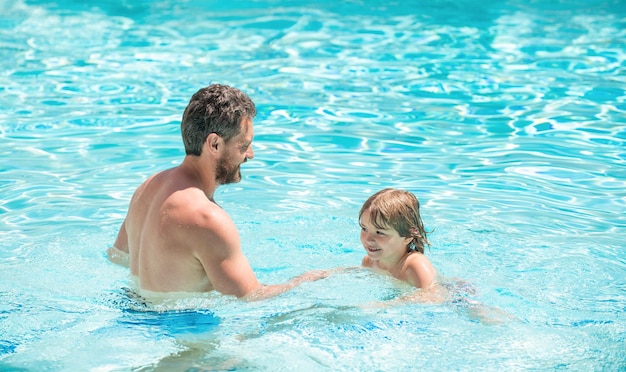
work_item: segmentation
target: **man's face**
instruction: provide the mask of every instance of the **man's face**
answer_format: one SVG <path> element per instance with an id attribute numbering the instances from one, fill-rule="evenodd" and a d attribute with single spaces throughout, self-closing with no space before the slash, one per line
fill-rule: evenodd
<path id="1" fill-rule="evenodd" d="M 238 134 L 225 144 L 226 150 L 223 157 L 218 160 L 216 167 L 216 181 L 220 184 L 226 184 L 241 182 L 241 173 L 240 168 L 241 164 L 254 157 L 254 153 L 252 148 L 253 130 L 252 121 L 248 118 L 243 118 L 241 125 L 241 130 Z"/>

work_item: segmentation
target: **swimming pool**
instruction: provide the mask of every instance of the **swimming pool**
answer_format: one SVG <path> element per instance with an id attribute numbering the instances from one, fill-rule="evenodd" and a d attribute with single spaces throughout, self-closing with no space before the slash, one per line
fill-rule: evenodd
<path id="1" fill-rule="evenodd" d="M 0 248 L 0 370 L 192 370 L 197 369 L 312 370 L 624 370 L 626 329 L 626 143 L 626 7 L 621 0 L 507 1 L 354 2 L 246 1 L 234 3 L 210 1 L 114 1 L 88 6 L 81 1 L 0 1 Z M 409 289 L 361 269 L 305 285 L 272 300 L 248 304 L 214 294 L 169 300 L 157 309 L 180 309 L 156 315 L 126 293 L 129 282 L 126 271 L 107 262 L 104 251 L 113 241 L 135 187 L 151 173 L 178 164 L 183 155 L 178 124 L 191 93 L 212 82 L 229 83 L 249 93 L 260 111 L 255 123 L 255 159 L 243 166 L 243 182 L 219 188 L 216 197 L 239 227 L 244 250 L 261 282 L 282 282 L 304 270 L 358 265 L 362 257 L 356 215 L 368 195 L 384 187 L 408 188 L 421 199 L 426 227 L 434 230 L 428 256 L 444 277 L 465 279 L 478 290 L 472 299 L 510 313 L 517 319 L 496 325 L 476 321 L 461 304 L 453 303 L 372 308 L 366 305 L 396 297 Z"/>

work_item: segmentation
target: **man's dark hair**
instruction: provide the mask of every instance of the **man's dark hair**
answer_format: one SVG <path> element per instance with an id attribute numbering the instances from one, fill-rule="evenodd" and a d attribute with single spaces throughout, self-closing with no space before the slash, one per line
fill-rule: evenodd
<path id="1" fill-rule="evenodd" d="M 188 155 L 200 156 L 204 142 L 210 133 L 216 133 L 227 142 L 241 131 L 241 121 L 245 118 L 253 119 L 256 115 L 256 109 L 254 103 L 246 94 L 235 88 L 226 85 L 214 84 L 195 92 L 184 112 L 181 124 L 181 131 L 186 153 Z"/>

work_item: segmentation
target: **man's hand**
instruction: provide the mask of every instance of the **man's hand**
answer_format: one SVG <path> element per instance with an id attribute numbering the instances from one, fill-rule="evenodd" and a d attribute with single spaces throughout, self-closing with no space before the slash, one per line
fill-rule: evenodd
<path id="1" fill-rule="evenodd" d="M 129 254 L 116 248 L 114 245 L 107 250 L 107 254 L 109 261 L 124 267 L 129 268 L 130 264 L 129 263 Z"/>
<path id="2" fill-rule="evenodd" d="M 332 274 L 332 270 L 311 270 L 291 279 L 290 282 L 294 284 L 294 287 L 301 284 L 305 282 L 309 282 L 319 280 L 327 277 Z"/>

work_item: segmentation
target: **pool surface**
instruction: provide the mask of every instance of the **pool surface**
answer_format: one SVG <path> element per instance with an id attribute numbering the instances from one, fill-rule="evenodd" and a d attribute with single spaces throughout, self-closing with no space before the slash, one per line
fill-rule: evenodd
<path id="1" fill-rule="evenodd" d="M 101 1 L 0 1 L 0 370 L 14 371 L 381 370 L 467 371 L 484 370 L 626 371 L 626 3 L 620 0 L 386 1 Z M 170 298 L 149 306 L 134 296 L 126 270 L 107 262 L 105 251 L 114 240 L 134 189 L 152 173 L 177 165 L 184 155 L 179 129 L 182 112 L 193 92 L 215 81 L 245 90 L 256 103 L 254 159 L 242 166 L 243 182 L 219 188 L 215 197 L 239 227 L 243 249 L 262 283 L 280 283 L 307 270 L 358 266 L 364 254 L 359 241 L 358 210 L 368 196 L 385 187 L 404 188 L 418 195 L 432 247 L 425 252 L 457 296 L 457 300 L 428 304 L 388 304 L 412 290 L 386 277 L 361 269 L 343 272 L 265 301 L 248 303 L 214 293 Z M 478 303 L 489 317 L 501 312 L 511 317 L 499 322 L 484 321 L 468 303 Z"/>

